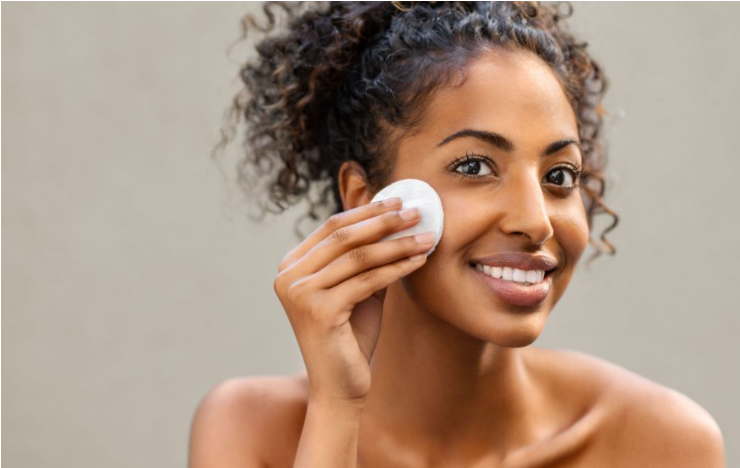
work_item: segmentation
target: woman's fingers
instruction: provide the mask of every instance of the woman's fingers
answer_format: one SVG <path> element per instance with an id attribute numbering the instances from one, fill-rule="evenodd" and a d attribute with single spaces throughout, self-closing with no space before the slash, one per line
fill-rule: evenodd
<path id="1" fill-rule="evenodd" d="M 419 222 L 420 216 L 418 208 L 413 208 L 408 210 L 386 212 L 371 218 L 337 229 L 328 237 L 317 244 L 289 268 L 291 275 L 296 274 L 301 276 L 315 273 L 328 265 L 338 257 L 357 247 L 376 243 L 384 237 L 396 232 L 410 227 Z"/>
<path id="2" fill-rule="evenodd" d="M 412 236 L 408 236 L 385 242 L 359 246 L 343 254 L 315 274 L 315 286 L 320 289 L 327 289 L 333 287 L 346 280 L 365 271 L 420 253 L 424 254 L 433 246 L 435 238 L 433 232 Z"/>
<path id="3" fill-rule="evenodd" d="M 288 253 L 282 260 L 279 266 L 279 272 L 281 272 L 303 257 L 306 253 L 326 238 L 331 236 L 337 231 L 341 231 L 334 236 L 341 237 L 344 228 L 369 218 L 371 218 L 401 207 L 401 199 L 397 197 L 366 204 L 344 212 L 338 213 L 330 217 L 320 226 L 295 248 Z"/>
<path id="4" fill-rule="evenodd" d="M 386 287 L 422 266 L 426 261 L 427 257 L 424 253 L 418 256 L 406 257 L 398 261 L 365 271 L 336 286 L 329 291 L 330 301 L 340 304 L 354 305 L 358 302 L 368 298 L 375 292 Z"/>

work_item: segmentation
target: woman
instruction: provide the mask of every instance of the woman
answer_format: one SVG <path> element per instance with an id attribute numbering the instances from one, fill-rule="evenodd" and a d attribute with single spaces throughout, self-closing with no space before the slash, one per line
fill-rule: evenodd
<path id="1" fill-rule="evenodd" d="M 601 69 L 569 32 L 558 6 L 526 3 L 485 2 L 341 3 L 300 11 L 301 5 L 282 5 L 291 17 L 287 32 L 263 40 L 258 46 L 259 57 L 241 70 L 246 89 L 235 102 L 232 115 L 246 117 L 249 153 L 241 166 L 241 181 L 253 192 L 259 180 L 268 180 L 270 201 L 280 209 L 307 197 L 313 219 L 321 207 L 336 212 L 282 259 L 274 285 L 299 344 L 308 372 L 294 376 L 231 379 L 214 388 L 200 405 L 192 425 L 190 467 L 617 467 L 724 467 L 722 437 L 712 416 L 689 398 L 610 363 L 573 351 L 531 347 L 566 288 L 589 241 L 593 215 L 603 211 L 617 217 L 603 202 L 605 151 L 599 139 L 605 78 Z M 426 255 L 434 240 L 419 236 L 379 242 L 383 237 L 418 223 L 418 212 L 403 210 L 399 203 L 370 203 L 375 193 L 392 182 L 409 178 L 424 180 L 439 193 L 445 210 L 444 233 L 433 254 Z M 508 272 L 535 271 L 528 282 L 513 281 Z M 323 187 L 318 200 L 308 197 L 316 187 Z M 603 250 L 615 252 L 602 233 Z"/>

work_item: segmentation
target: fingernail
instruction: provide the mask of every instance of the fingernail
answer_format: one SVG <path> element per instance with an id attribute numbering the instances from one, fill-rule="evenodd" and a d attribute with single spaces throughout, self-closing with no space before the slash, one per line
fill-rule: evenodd
<path id="1" fill-rule="evenodd" d="M 383 206 L 389 207 L 397 205 L 401 202 L 401 198 L 399 197 L 395 197 L 384 200 L 382 203 Z"/>
<path id="2" fill-rule="evenodd" d="M 400 211 L 400 215 L 402 219 L 409 220 L 415 218 L 418 214 L 418 209 L 416 208 L 411 208 L 404 210 Z"/>
<path id="3" fill-rule="evenodd" d="M 430 233 L 426 233 L 415 235 L 414 238 L 415 241 L 420 244 L 426 244 L 430 243 L 434 241 L 434 233 L 428 232 Z"/>

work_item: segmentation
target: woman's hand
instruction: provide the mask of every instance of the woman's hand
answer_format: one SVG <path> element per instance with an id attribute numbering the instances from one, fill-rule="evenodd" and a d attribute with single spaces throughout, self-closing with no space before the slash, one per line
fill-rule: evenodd
<path id="1" fill-rule="evenodd" d="M 379 338 L 385 287 L 424 265 L 426 253 L 434 243 L 434 233 L 405 237 L 383 242 L 377 242 L 388 235 L 414 225 L 420 220 L 418 209 L 399 211 L 401 200 L 396 198 L 364 205 L 330 217 L 305 240 L 283 258 L 273 286 L 286 312 L 297 339 L 307 370 L 310 386 L 311 398 L 352 402 L 364 402 L 370 390 L 370 374 L 369 363 Z M 427 241 L 419 242 L 418 238 L 425 236 Z"/>

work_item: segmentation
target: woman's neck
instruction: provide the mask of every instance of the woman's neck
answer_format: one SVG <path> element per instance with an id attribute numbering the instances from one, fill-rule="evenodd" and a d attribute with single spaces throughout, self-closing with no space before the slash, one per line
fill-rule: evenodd
<path id="1" fill-rule="evenodd" d="M 485 342 L 464 333 L 430 313 L 419 309 L 397 283 L 387 289 L 381 333 L 371 364 L 372 386 L 363 414 L 362 431 L 387 440 L 389 444 L 402 443 L 406 449 L 436 457 L 443 457 L 456 449 L 469 453 L 489 454 L 494 451 L 503 454 L 534 441 L 539 431 L 536 425 L 539 396 L 526 367 L 525 348 L 508 348 Z"/>

